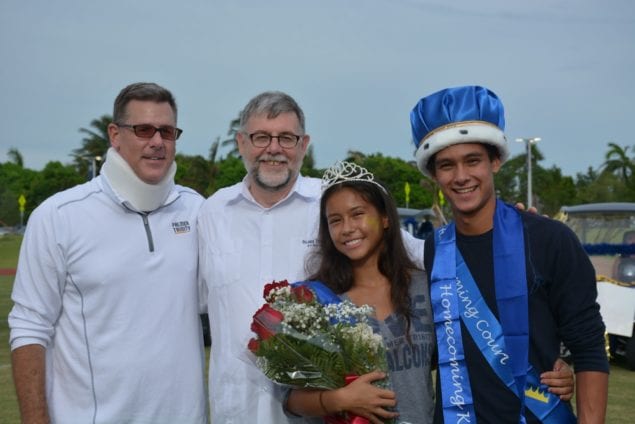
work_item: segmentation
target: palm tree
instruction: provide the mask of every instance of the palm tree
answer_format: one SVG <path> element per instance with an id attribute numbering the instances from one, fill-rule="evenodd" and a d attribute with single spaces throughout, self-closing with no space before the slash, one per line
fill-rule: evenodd
<path id="1" fill-rule="evenodd" d="M 304 157 L 303 162 L 301 169 L 301 175 L 308 176 L 317 178 L 321 178 L 323 171 L 319 170 L 315 168 L 315 160 L 313 146 L 314 145 L 310 144 L 307 149 L 306 153 Z"/>
<path id="2" fill-rule="evenodd" d="M 605 161 L 603 165 L 604 171 L 619 176 L 626 184 L 635 171 L 635 158 L 633 159 L 629 158 L 628 153 L 629 145 L 623 148 L 615 143 L 608 143 L 609 149 L 605 155 Z"/>
<path id="3" fill-rule="evenodd" d="M 108 133 L 108 127 L 112 120 L 112 116 L 103 114 L 100 118 L 91 120 L 90 126 L 94 129 L 80 128 L 78 132 L 86 134 L 82 141 L 82 147 L 73 150 L 71 155 L 74 159 L 74 164 L 81 175 L 87 175 L 90 169 L 93 164 L 97 165 L 95 158 L 104 158 L 110 144 Z"/>
<path id="4" fill-rule="evenodd" d="M 366 159 L 366 155 L 360 151 L 352 150 L 348 150 L 347 152 L 347 156 L 345 160 L 345 161 L 360 164 Z"/>
<path id="5" fill-rule="evenodd" d="M 219 172 L 219 165 L 217 162 L 217 155 L 220 144 L 220 137 L 216 137 L 210 148 L 208 158 L 210 167 L 209 170 L 209 182 L 208 186 L 214 191 L 217 176 Z M 211 194 L 211 192 L 204 194 Z"/>
<path id="6" fill-rule="evenodd" d="M 314 169 L 315 167 L 315 160 L 313 148 L 313 145 L 309 145 L 305 154 L 302 167 L 308 169 Z"/>
<path id="7" fill-rule="evenodd" d="M 21 154 L 17 148 L 10 148 L 7 153 L 7 157 L 8 156 L 10 161 L 22 168 L 24 163 L 22 154 Z"/>
<path id="8" fill-rule="evenodd" d="M 239 156 L 239 152 L 237 143 L 236 136 L 240 129 L 240 119 L 241 118 L 237 117 L 230 122 L 229 129 L 227 133 L 228 138 L 227 138 L 221 142 L 221 147 L 229 147 L 230 151 L 228 152 L 228 156 L 236 157 Z"/>
<path id="9" fill-rule="evenodd" d="M 219 147 L 220 139 L 220 137 L 216 137 L 216 139 L 212 143 L 210 147 L 209 152 L 208 159 L 213 166 L 216 162 L 217 155 Z"/>

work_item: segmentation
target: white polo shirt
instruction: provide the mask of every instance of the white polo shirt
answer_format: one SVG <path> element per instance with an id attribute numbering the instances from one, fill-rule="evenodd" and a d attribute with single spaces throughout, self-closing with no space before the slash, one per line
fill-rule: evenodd
<path id="1" fill-rule="evenodd" d="M 299 176 L 289 195 L 272 207 L 266 208 L 256 202 L 244 182 L 218 191 L 203 203 L 198 220 L 200 273 L 202 285 L 206 287 L 212 342 L 209 385 L 212 423 L 279 423 L 292 422 L 283 412 L 277 390 L 249 359 L 246 346 L 253 334 L 250 329 L 253 314 L 265 302 L 262 296 L 264 285 L 274 280 L 287 280 L 291 283 L 305 279 L 305 256 L 317 243 L 321 183 L 319 179 Z M 417 258 L 417 264 L 422 266 L 423 242 L 410 237 L 407 242 L 412 256 Z"/>
<path id="2" fill-rule="evenodd" d="M 204 355 L 198 305 L 196 217 L 203 198 L 190 189 L 176 185 L 162 206 L 147 214 L 135 212 L 114 192 L 104 174 L 88 182 L 56 194 L 36 208 L 29 220 L 22 246 L 12 297 L 15 304 L 9 316 L 11 349 L 30 344 L 40 344 L 46 348 L 46 395 L 52 423 L 207 423 L 204 375 Z"/>

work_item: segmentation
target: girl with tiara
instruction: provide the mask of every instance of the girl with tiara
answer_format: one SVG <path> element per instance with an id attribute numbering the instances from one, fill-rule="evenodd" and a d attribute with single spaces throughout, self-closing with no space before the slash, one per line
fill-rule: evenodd
<path id="1" fill-rule="evenodd" d="M 397 208 L 390 194 L 367 170 L 353 163 L 338 162 L 323 175 L 319 223 L 318 248 L 307 263 L 308 279 L 321 281 L 341 297 L 349 300 L 358 305 L 368 304 L 374 308 L 375 315 L 371 322 L 375 332 L 381 334 L 385 344 L 389 375 L 376 371 L 361 376 L 343 388 L 332 390 L 292 389 L 286 398 L 285 408 L 291 414 L 305 416 L 327 416 L 345 412 L 365 418 L 372 423 L 380 423 L 392 419 L 400 423 L 431 423 L 433 415 L 433 387 L 431 377 L 435 340 L 427 279 L 423 270 L 417 269 L 404 246 Z M 559 393 L 565 393 L 572 390 L 572 372 L 567 370 L 556 385 L 567 384 Z M 390 390 L 379 388 L 371 383 L 388 377 Z"/>

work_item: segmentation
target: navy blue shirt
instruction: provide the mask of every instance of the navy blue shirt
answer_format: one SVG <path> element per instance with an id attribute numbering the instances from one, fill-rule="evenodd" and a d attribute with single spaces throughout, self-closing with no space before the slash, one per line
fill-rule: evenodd
<path id="1" fill-rule="evenodd" d="M 561 341 L 571 352 L 576 371 L 595 371 L 608 372 L 608 361 L 605 350 L 604 327 L 596 300 L 597 293 L 595 272 L 589 259 L 574 233 L 563 223 L 534 214 L 522 213 L 524 230 L 529 303 L 530 345 L 529 360 L 539 374 L 552 368 L 559 355 Z M 467 365 L 478 423 L 517 423 L 520 411 L 520 400 L 498 378 L 478 349 L 465 327 L 461 324 Z M 477 236 L 465 236 L 457 233 L 457 245 L 489 308 L 498 317 L 495 295 L 493 258 L 493 230 Z M 433 266 L 434 250 L 434 239 L 432 235 L 426 240 L 424 257 L 426 269 L 430 277 Z M 440 395 L 440 384 L 437 384 L 437 399 L 435 407 L 435 423 L 443 423 Z M 525 415 L 528 423 L 540 423 L 528 410 Z"/>

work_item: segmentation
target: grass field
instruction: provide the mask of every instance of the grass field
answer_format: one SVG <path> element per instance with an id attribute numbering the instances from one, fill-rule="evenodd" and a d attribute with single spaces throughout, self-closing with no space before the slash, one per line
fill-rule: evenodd
<path id="1" fill-rule="evenodd" d="M 17 404 L 11 376 L 10 357 L 10 351 L 8 343 L 9 332 L 6 318 L 11 308 L 10 296 L 13 280 L 13 276 L 0 276 L 0 340 L 4 341 L 0 345 L 0 412 L 0 424 L 20 423 Z M 632 422 L 635 415 L 635 371 L 628 370 L 624 364 L 619 362 L 612 362 L 609 386 L 609 402 L 606 422 L 613 424 L 627 424 Z M 0 268 L 12 268 L 16 266 L 20 240 L 19 236 L 0 236 Z"/>
<path id="2" fill-rule="evenodd" d="M 0 412 L 0 424 L 20 423 L 16 398 L 11 375 L 9 340 L 9 333 L 7 319 L 8 314 L 12 305 L 10 295 L 14 276 L 0 276 Z M 19 246 L 22 237 L 10 235 L 0 236 L 0 268 L 15 268 L 17 262 Z"/>

